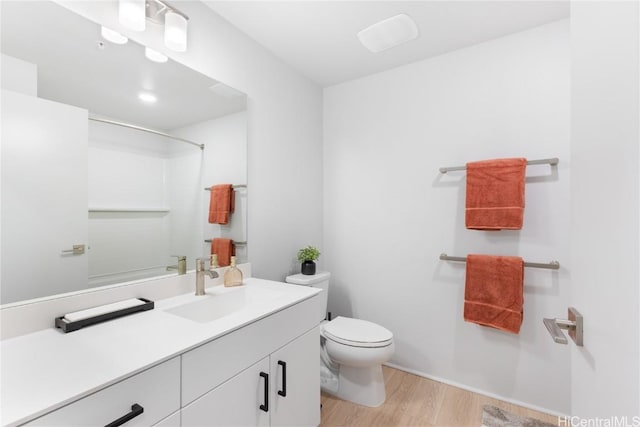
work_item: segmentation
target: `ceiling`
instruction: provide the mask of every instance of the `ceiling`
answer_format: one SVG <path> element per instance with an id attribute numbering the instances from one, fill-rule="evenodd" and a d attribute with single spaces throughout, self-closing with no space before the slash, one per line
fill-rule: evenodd
<path id="1" fill-rule="evenodd" d="M 119 45 L 104 41 L 100 35 L 100 26 L 52 2 L 32 1 L 13 1 L 1 0 L 1 49 L 3 53 L 38 65 L 38 96 L 44 98 L 88 109 L 94 115 L 105 116 L 141 126 L 167 131 L 246 109 L 246 99 L 243 95 L 230 99 L 209 90 L 217 81 L 172 60 L 165 63 L 156 63 L 144 58 L 144 47 L 130 40 L 127 44 Z M 137 98 L 140 91 L 152 92 L 157 98 L 157 103 L 145 104 Z M 98 42 L 103 42 L 103 48 L 98 47 Z"/>
<path id="2" fill-rule="evenodd" d="M 284 62 L 321 86 L 329 86 L 417 61 L 564 18 L 569 17 L 569 1 L 409 1 L 219 1 L 205 0 L 206 4 L 217 13 L 271 51 Z M 414 19 L 419 29 L 418 39 L 392 49 L 375 54 L 366 50 L 357 39 L 356 33 L 372 24 L 403 12 Z"/>

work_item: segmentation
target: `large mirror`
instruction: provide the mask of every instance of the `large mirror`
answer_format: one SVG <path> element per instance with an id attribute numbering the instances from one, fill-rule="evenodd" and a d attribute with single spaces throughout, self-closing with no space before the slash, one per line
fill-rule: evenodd
<path id="1" fill-rule="evenodd" d="M 161 63 L 145 58 L 145 47 L 130 40 L 123 45 L 110 42 L 101 37 L 101 26 L 51 1 L 1 1 L 2 103 L 0 305 L 178 273 L 178 256 L 187 256 L 187 269 L 194 269 L 195 258 L 211 254 L 211 238 L 233 239 L 239 262 L 247 259 L 246 95 L 172 60 Z M 228 224 L 210 224 L 207 217 L 211 185 L 235 184 L 235 209 Z"/>

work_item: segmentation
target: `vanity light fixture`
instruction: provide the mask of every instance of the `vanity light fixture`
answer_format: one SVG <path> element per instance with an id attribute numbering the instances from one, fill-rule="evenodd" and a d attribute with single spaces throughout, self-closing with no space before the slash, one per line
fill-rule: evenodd
<path id="1" fill-rule="evenodd" d="M 168 61 L 168 57 L 165 55 L 155 50 L 148 47 L 145 47 L 145 54 L 146 58 L 152 61 L 160 63 L 164 63 Z"/>
<path id="2" fill-rule="evenodd" d="M 128 28 L 138 31 L 145 31 L 146 21 L 147 20 L 160 25 L 164 25 L 164 41 L 166 46 L 170 49 L 179 52 L 185 52 L 187 48 L 187 42 L 188 16 L 167 3 L 163 0 L 119 0 L 119 17 L 120 23 Z"/>
<path id="3" fill-rule="evenodd" d="M 187 48 L 187 18 L 175 11 L 168 11 L 165 15 L 165 26 L 164 37 L 165 45 L 170 49 L 179 52 L 184 52 Z"/>
<path id="4" fill-rule="evenodd" d="M 119 20 L 121 24 L 130 29 L 136 31 L 144 31 L 146 27 L 146 0 L 119 0 Z"/>
<path id="5" fill-rule="evenodd" d="M 156 102 L 157 99 L 156 96 L 150 93 L 146 92 L 142 92 L 138 94 L 138 98 L 142 101 L 146 103 L 152 103 Z"/>
<path id="6" fill-rule="evenodd" d="M 414 21 L 407 14 L 400 14 L 378 22 L 358 32 L 357 36 L 361 43 L 370 51 L 376 53 L 399 45 L 412 40 L 418 37 L 418 29 Z"/>
<path id="7" fill-rule="evenodd" d="M 101 36 L 106 40 L 113 43 L 118 44 L 125 44 L 128 42 L 128 38 L 117 32 L 101 25 Z"/>

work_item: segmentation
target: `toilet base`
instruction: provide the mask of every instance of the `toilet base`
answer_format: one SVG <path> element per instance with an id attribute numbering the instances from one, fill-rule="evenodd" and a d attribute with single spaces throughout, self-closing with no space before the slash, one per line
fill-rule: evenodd
<path id="1" fill-rule="evenodd" d="M 377 407 L 383 404 L 386 398 L 385 385 L 381 365 L 366 368 L 341 365 L 339 372 L 338 388 L 337 392 L 333 393 L 336 397 L 358 404 L 370 407 Z"/>

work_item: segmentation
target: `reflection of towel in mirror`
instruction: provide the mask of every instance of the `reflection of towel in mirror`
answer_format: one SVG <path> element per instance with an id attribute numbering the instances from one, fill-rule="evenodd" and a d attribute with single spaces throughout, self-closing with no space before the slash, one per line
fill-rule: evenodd
<path id="1" fill-rule="evenodd" d="M 526 159 L 522 158 L 488 160 L 468 163 L 466 167 L 466 197 L 465 224 L 467 229 L 491 230 L 508 229 L 522 229 L 525 200 L 525 187 Z"/>
<path id="2" fill-rule="evenodd" d="M 235 255 L 235 245 L 232 239 L 220 238 L 213 238 L 211 244 L 211 254 L 218 254 L 218 263 L 220 267 L 222 267 L 230 265 L 230 257 Z"/>
<path id="3" fill-rule="evenodd" d="M 486 326 L 492 327 L 516 334 L 519 332 L 523 317 L 523 287 L 524 263 L 521 257 L 477 255 L 467 255 L 466 270 L 464 313 L 464 320 Z"/>
<path id="4" fill-rule="evenodd" d="M 231 184 L 222 184 L 218 185 L 211 186 L 208 223 L 226 224 L 229 222 L 230 214 L 234 212 L 235 204 L 235 193 Z"/>

